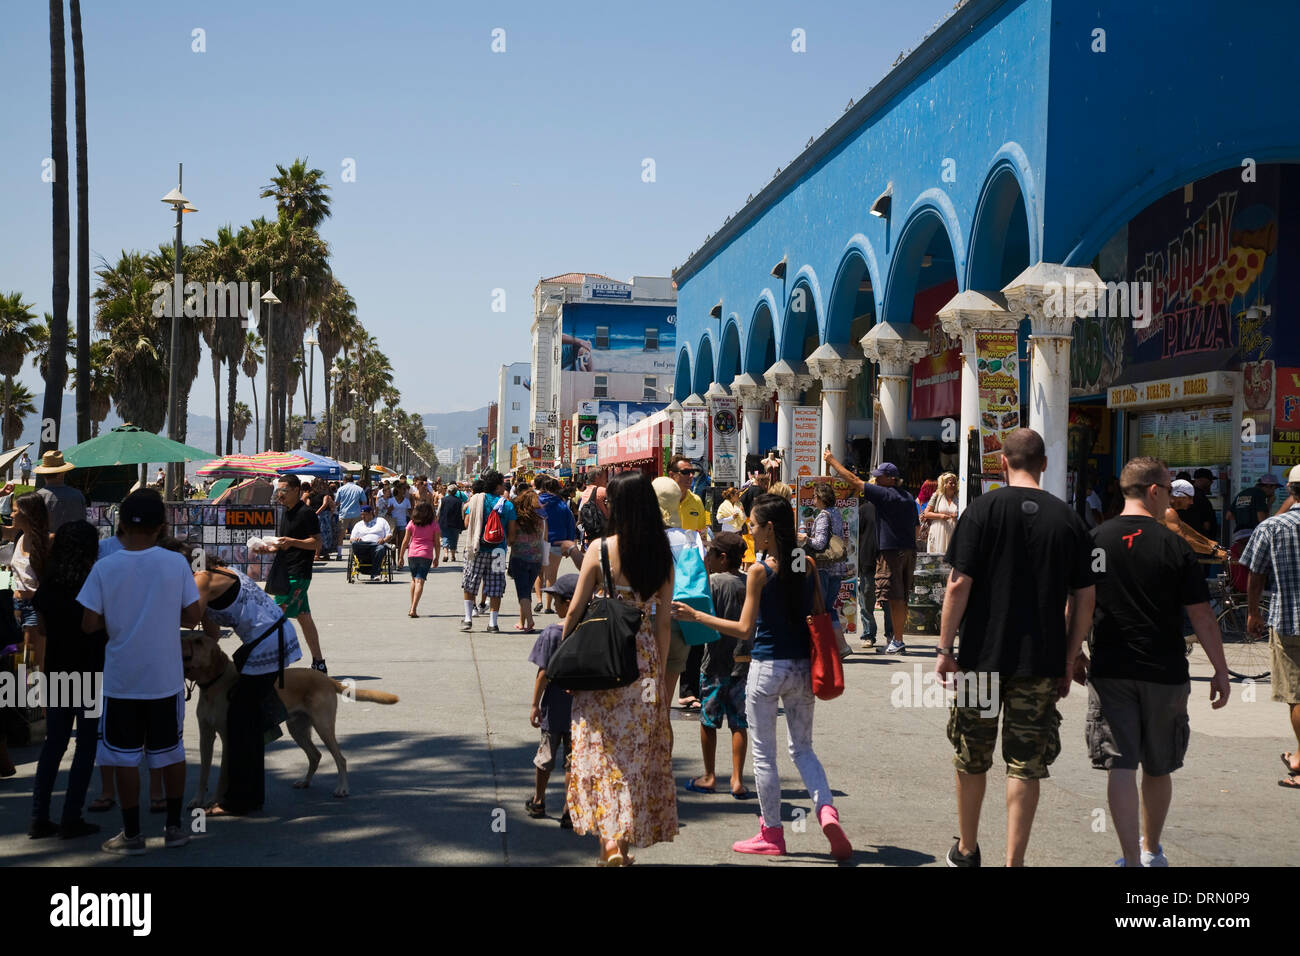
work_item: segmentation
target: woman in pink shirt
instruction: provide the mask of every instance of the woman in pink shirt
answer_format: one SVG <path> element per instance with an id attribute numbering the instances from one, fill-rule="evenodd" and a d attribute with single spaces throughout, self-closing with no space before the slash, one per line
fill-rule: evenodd
<path id="1" fill-rule="evenodd" d="M 422 498 L 414 507 L 399 552 L 399 564 L 404 558 L 408 560 L 411 577 L 411 604 L 407 617 L 418 618 L 417 609 L 429 569 L 438 566 L 439 552 L 437 544 L 440 534 L 439 525 L 435 519 L 432 503 Z"/>

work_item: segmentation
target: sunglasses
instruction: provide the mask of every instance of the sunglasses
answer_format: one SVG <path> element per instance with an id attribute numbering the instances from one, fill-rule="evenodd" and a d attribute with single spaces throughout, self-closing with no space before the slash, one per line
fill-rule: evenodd
<path id="1" fill-rule="evenodd" d="M 677 470 L 677 473 L 683 475 L 692 475 L 697 473 L 699 469 L 693 468 L 683 468 Z"/>

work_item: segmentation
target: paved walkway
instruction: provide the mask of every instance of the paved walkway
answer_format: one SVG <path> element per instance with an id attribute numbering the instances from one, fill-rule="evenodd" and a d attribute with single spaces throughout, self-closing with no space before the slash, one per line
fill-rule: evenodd
<path id="1" fill-rule="evenodd" d="M 349 767 L 351 797 L 333 798 L 334 769 L 327 753 L 310 791 L 291 789 L 306 760 L 287 734 L 268 748 L 267 806 L 255 819 L 209 821 L 207 832 L 182 850 L 162 848 L 162 816 L 144 815 L 149 854 L 125 860 L 100 853 L 97 839 L 31 841 L 26 837 L 37 748 L 14 749 L 19 775 L 0 782 L 0 858 L 10 865 L 308 865 L 387 864 L 590 865 L 597 854 L 596 840 L 560 830 L 562 776 L 552 776 L 547 820 L 530 820 L 522 807 L 532 788 L 536 733 L 527 720 L 534 669 L 526 660 L 533 638 L 508 633 L 514 619 L 503 616 L 504 634 L 460 633 L 459 564 L 432 573 L 418 619 L 408 619 L 406 573 L 392 584 L 346 583 L 341 564 L 318 565 L 311 596 L 332 676 L 401 695 L 396 706 L 342 703 L 337 730 Z M 861 652 L 848 660 L 846 695 L 817 707 L 816 747 L 828 774 L 858 865 L 939 865 L 956 831 L 950 748 L 944 734 L 946 708 L 897 706 L 904 682 L 932 669 L 934 638 L 914 637 L 904 658 Z M 1164 848 L 1173 865 L 1294 865 L 1298 856 L 1290 841 L 1277 839 L 1294 823 L 1300 797 L 1278 787 L 1280 751 L 1291 748 L 1284 707 L 1271 702 L 1268 684 L 1256 686 L 1257 701 L 1245 702 L 1237 682 L 1228 708 L 1215 712 L 1208 707 L 1208 664 L 1198 648 L 1193 657 L 1192 739 L 1186 767 L 1178 773 Z M 1077 686 L 1063 704 L 1063 751 L 1044 787 L 1027 861 L 1032 865 L 1108 865 L 1120 854 L 1105 809 L 1105 775 L 1089 766 L 1083 736 L 1086 697 Z M 757 804 L 678 791 L 681 832 L 673 842 L 637 851 L 640 864 L 834 865 L 816 825 L 800 833 L 787 823 L 788 858 L 777 860 L 734 855 L 729 844 L 756 832 Z M 1003 854 L 1005 827 L 1000 759 L 991 774 L 981 839 L 985 859 L 996 864 Z M 674 711 L 674 773 L 679 782 L 702 771 L 696 720 Z M 787 755 L 781 755 L 784 819 L 813 810 Z M 190 749 L 187 799 L 197 787 L 196 697 L 188 706 L 185 736 Z M 89 815 L 111 835 L 121 824 L 115 812 Z M 59 813 L 70 753 L 57 783 L 54 812 Z M 719 774 L 729 773 L 729 753 L 720 745 Z"/>

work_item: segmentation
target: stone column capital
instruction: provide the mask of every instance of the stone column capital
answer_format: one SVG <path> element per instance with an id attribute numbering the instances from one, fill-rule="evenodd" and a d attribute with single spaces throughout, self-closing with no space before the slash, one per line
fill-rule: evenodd
<path id="1" fill-rule="evenodd" d="M 929 352 L 929 339 L 911 323 L 896 326 L 886 322 L 878 322 L 860 341 L 865 356 L 880 365 L 881 376 L 900 377 L 909 375 L 911 366 Z"/>
<path id="2" fill-rule="evenodd" d="M 781 359 L 767 370 L 764 377 L 767 384 L 770 388 L 777 390 L 782 402 L 791 401 L 793 396 L 809 387 L 814 380 L 808 373 L 807 366 L 801 361 L 796 365 Z"/>
<path id="3" fill-rule="evenodd" d="M 760 405 L 774 391 L 765 382 L 748 373 L 741 373 L 734 378 L 731 384 L 731 393 L 737 397 L 744 408 Z"/>
<path id="4" fill-rule="evenodd" d="M 1031 320 L 1034 337 L 1072 338 L 1075 319 L 1095 312 L 1099 295 L 1105 295 L 1105 287 L 1096 272 L 1090 268 L 1068 267 L 1057 264 L 1041 262 L 1025 270 L 1002 289 L 1009 311 L 1015 315 L 1027 315 Z"/>
<path id="5" fill-rule="evenodd" d="M 1001 292 L 968 290 L 954 297 L 935 314 L 947 334 L 961 339 L 964 351 L 968 354 L 974 353 L 974 332 L 981 330 L 1008 330 L 1018 328 L 1019 316 L 1007 310 L 1007 299 Z"/>
<path id="6" fill-rule="evenodd" d="M 806 363 L 811 374 L 820 379 L 824 391 L 841 391 L 847 388 L 849 381 L 860 373 L 865 364 L 864 359 L 854 356 L 846 346 L 828 343 L 822 345 L 809 356 Z"/>

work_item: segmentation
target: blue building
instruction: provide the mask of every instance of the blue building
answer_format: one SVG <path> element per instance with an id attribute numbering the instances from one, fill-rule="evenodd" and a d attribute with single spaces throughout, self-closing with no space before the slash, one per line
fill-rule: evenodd
<path id="1" fill-rule="evenodd" d="M 1300 104 L 1293 92 L 1290 40 L 1300 31 L 1300 5 L 1280 0 L 1252 5 L 1249 17 L 1219 0 L 969 0 L 676 269 L 678 342 L 674 394 L 679 401 L 724 385 L 742 399 L 748 453 L 765 444 L 757 409 L 775 395 L 779 406 L 822 405 L 822 443 L 862 464 L 883 458 L 899 463 L 912 483 L 960 467 L 963 497 L 977 491 L 981 449 L 974 332 L 981 329 L 1015 329 L 1020 413 L 998 419 L 1041 425 L 1050 452 L 1046 486 L 1063 496 L 1074 479 L 1103 482 L 1131 455 L 1158 452 L 1174 469 L 1208 467 L 1218 495 L 1300 461 L 1300 324 L 1286 316 L 1300 307 Z M 1045 287 L 1092 277 L 1151 293 L 1146 315 L 1121 302 L 1123 315 L 1052 316 Z M 785 425 L 776 439 L 788 454 L 791 435 Z"/>

